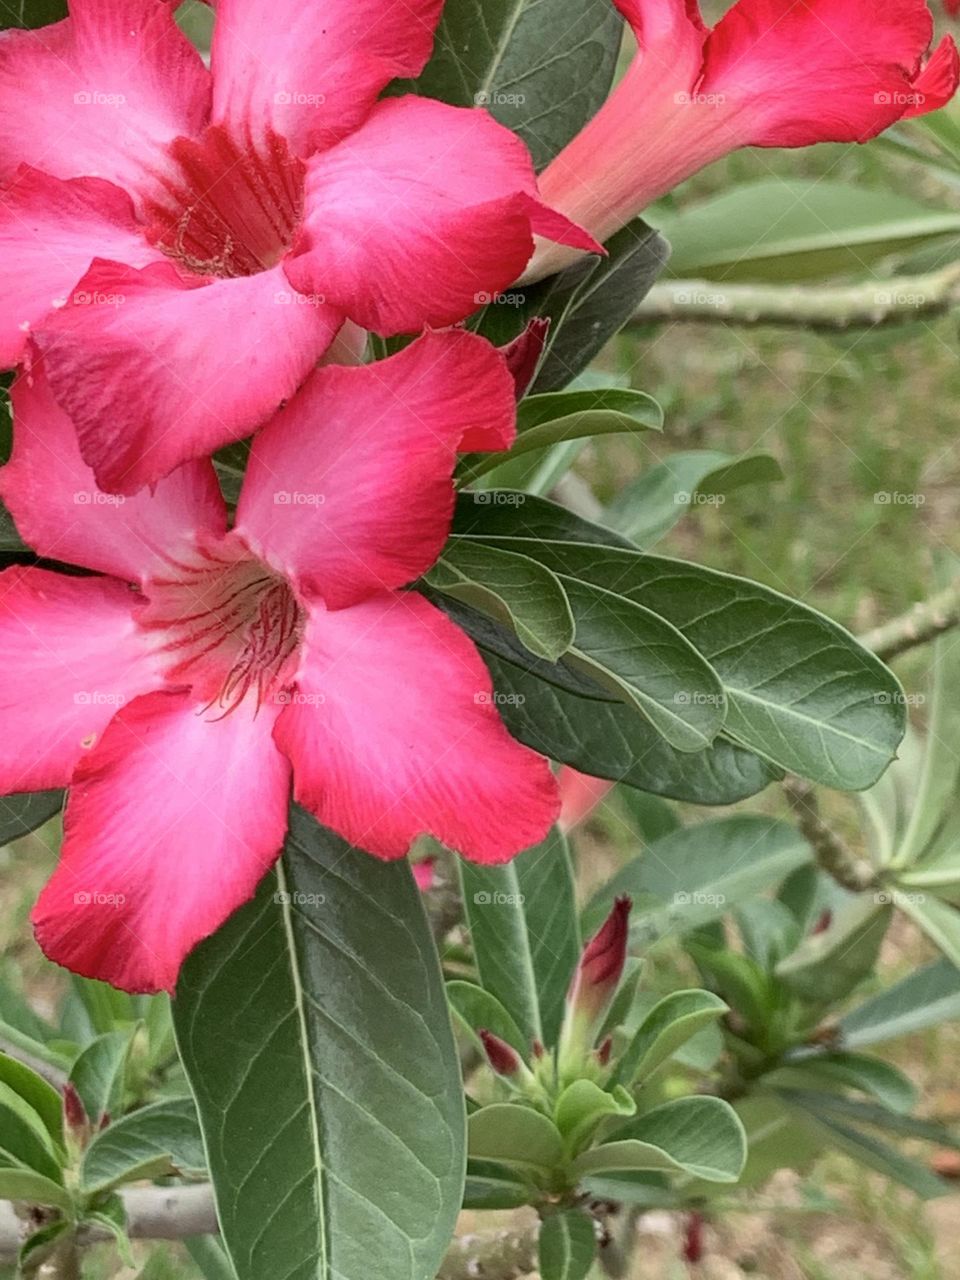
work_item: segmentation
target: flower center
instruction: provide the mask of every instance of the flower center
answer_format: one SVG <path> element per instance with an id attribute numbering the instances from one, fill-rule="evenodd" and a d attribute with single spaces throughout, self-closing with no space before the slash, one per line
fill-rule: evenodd
<path id="1" fill-rule="evenodd" d="M 200 548 L 192 562 L 176 563 L 169 578 L 153 580 L 144 588 L 146 604 L 137 621 L 153 637 L 154 648 L 166 666 L 164 675 L 170 685 L 187 685 L 211 707 L 227 715 L 251 694 L 260 706 L 290 683 L 295 675 L 297 654 L 303 631 L 304 613 L 289 584 L 238 544 L 222 543 L 214 550 Z"/>
<path id="2" fill-rule="evenodd" d="M 225 129 L 212 125 L 200 139 L 177 138 L 169 148 L 172 170 L 160 177 L 159 188 L 146 207 L 149 239 L 181 266 L 197 274 L 231 277 L 254 275 L 275 266 L 292 244 L 302 218 L 305 165 L 291 153 L 284 139 L 270 132 L 260 145 L 239 145 Z"/>

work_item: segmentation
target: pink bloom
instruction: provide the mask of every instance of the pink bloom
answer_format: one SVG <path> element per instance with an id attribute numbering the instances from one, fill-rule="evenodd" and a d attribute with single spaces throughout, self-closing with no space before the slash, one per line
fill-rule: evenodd
<path id="1" fill-rule="evenodd" d="M 564 766 L 557 775 L 561 799 L 561 809 L 560 826 L 566 832 L 572 830 L 585 820 L 602 802 L 615 785 L 611 781 L 583 773 L 569 766 Z"/>
<path id="2" fill-rule="evenodd" d="M 429 893 L 436 885 L 436 863 L 434 858 L 428 857 L 412 865 L 412 870 L 416 884 L 421 893 Z"/>
<path id="3" fill-rule="evenodd" d="M 31 330 L 45 355 L 50 389 L 77 426 L 82 453 L 103 489 L 129 494 L 233 439 L 248 435 L 294 393 L 347 318 L 386 336 L 455 322 L 476 309 L 478 294 L 499 292 L 519 276 L 533 251 L 533 233 L 589 248 L 593 240 L 540 203 L 530 157 L 521 141 L 484 113 L 413 96 L 377 100 L 390 80 L 418 74 L 430 54 L 443 0 L 323 0 L 218 0 L 210 72 L 175 24 L 170 0 L 70 0 L 71 18 L 35 31 L 8 31 L 0 35 L 0 272 L 0 360 L 5 368 L 19 361 Z"/>
<path id="4" fill-rule="evenodd" d="M 865 142 L 903 117 L 922 114 L 944 105 L 956 90 L 960 72 L 954 41 L 945 38 L 924 67 L 922 59 L 932 40 L 933 22 L 925 0 L 739 0 L 712 30 L 703 25 L 697 0 L 614 0 L 634 29 L 639 49 L 624 78 L 598 113 L 541 175 L 541 194 L 548 203 L 591 231 L 602 242 L 654 201 L 706 165 L 740 147 L 799 147 L 821 142 Z M 543 245 L 527 274 L 533 280 L 559 268 L 577 255 Z"/>
<path id="5" fill-rule="evenodd" d="M 489 1030 L 481 1029 L 478 1034 L 490 1065 L 496 1073 L 509 1078 L 520 1076 L 522 1069 L 522 1065 L 520 1057 L 512 1047 Z"/>
<path id="6" fill-rule="evenodd" d="M 960 0 L 944 0 L 944 8 L 948 16 L 955 17 L 960 11 Z"/>
<path id="7" fill-rule="evenodd" d="M 290 790 L 323 823 L 356 845 L 385 858 L 400 858 L 424 831 L 476 861 L 501 862 L 543 838 L 560 808 L 548 762 L 511 739 L 495 711 L 488 672 L 471 642 L 418 592 L 400 590 L 432 565 L 448 534 L 454 503 L 452 478 L 457 452 L 507 447 L 514 432 L 514 386 L 504 358 L 478 336 L 452 329 L 425 335 L 389 360 L 357 367 L 322 366 L 256 438 L 232 530 L 209 461 L 191 461 L 133 497 L 105 495 L 80 457 L 70 421 L 55 404 L 40 359 L 14 385 L 14 456 L 0 474 L 0 494 L 37 554 L 83 566 L 97 576 L 70 576 L 37 568 L 10 568 L 0 576 L 0 794 L 70 785 L 62 857 L 33 914 L 37 939 L 51 959 L 129 990 L 172 989 L 183 957 L 251 895 L 282 847 Z"/>

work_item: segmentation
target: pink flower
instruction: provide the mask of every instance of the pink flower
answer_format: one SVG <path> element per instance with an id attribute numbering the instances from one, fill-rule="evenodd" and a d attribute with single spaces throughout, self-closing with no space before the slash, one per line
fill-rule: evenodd
<path id="1" fill-rule="evenodd" d="M 43 29 L 0 34 L 0 227 L 0 365 L 15 365 L 34 330 L 53 394 L 78 427 L 82 455 L 106 490 L 128 494 L 261 425 L 299 386 L 346 318 L 385 336 L 458 321 L 519 276 L 533 251 L 533 233 L 589 248 L 593 240 L 541 204 L 527 148 L 486 113 L 411 96 L 377 100 L 390 80 L 417 75 L 429 57 L 443 0 L 218 0 L 210 72 L 175 24 L 170 0 L 71 0 L 71 18 Z"/>
<path id="2" fill-rule="evenodd" d="M 599 806 L 615 785 L 613 782 L 581 772 L 569 766 L 565 766 L 559 771 L 558 782 L 561 799 L 561 807 L 560 826 L 563 831 L 568 832 L 580 825 Z"/>
<path id="3" fill-rule="evenodd" d="M 14 385 L 15 452 L 0 474 L 0 494 L 38 555 L 81 565 L 97 576 L 73 576 L 37 568 L 10 568 L 0 576 L 0 794 L 70 785 L 61 860 L 33 913 L 36 936 L 48 956 L 72 969 L 130 990 L 172 989 L 183 957 L 248 898 L 282 847 L 290 786 L 299 802 L 345 839 L 384 858 L 400 858 L 423 831 L 477 861 L 501 862 L 542 839 L 559 812 L 556 784 L 546 761 L 511 738 L 498 717 L 487 670 L 469 639 L 418 592 L 401 590 L 433 564 L 448 534 L 454 503 L 452 474 L 457 452 L 507 447 L 514 433 L 514 383 L 503 356 L 475 334 L 454 330 L 426 334 L 391 359 L 365 366 L 320 368 L 256 438 L 232 529 L 209 461 L 192 461 L 133 498 L 103 494 L 79 454 L 71 424 L 53 400 L 40 360 Z"/>
<path id="4" fill-rule="evenodd" d="M 740 147 L 799 147 L 821 142 L 865 142 L 903 117 L 923 114 L 944 105 L 956 90 L 960 73 L 956 48 L 951 38 L 944 39 L 924 67 L 921 61 L 932 40 L 933 22 L 925 0 L 739 0 L 712 30 L 704 27 L 696 0 L 614 0 L 634 29 L 639 49 L 624 77 L 597 115 L 549 165 L 541 177 L 541 194 L 548 203 L 585 227 L 602 242 L 654 201 L 706 165 Z M 534 280 L 566 264 L 576 256 L 547 244 L 541 247 L 526 277 Z"/>
<path id="5" fill-rule="evenodd" d="M 960 11 L 960 0 L 944 0 L 944 8 L 948 16 L 955 17 Z"/>

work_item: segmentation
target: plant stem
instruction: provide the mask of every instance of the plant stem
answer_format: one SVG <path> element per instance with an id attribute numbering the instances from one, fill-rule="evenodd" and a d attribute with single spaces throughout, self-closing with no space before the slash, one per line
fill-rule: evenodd
<path id="1" fill-rule="evenodd" d="M 912 648 L 933 640 L 946 631 L 960 624 L 960 577 L 948 586 L 927 599 L 914 605 L 905 613 L 860 636 L 861 643 L 882 658 L 888 661 Z"/>
<path id="2" fill-rule="evenodd" d="M 819 805 L 814 786 L 806 780 L 790 775 L 784 781 L 783 786 L 801 832 L 812 847 L 818 865 L 843 887 L 855 893 L 862 893 L 876 884 L 874 868 L 866 860 L 858 858 L 826 824 L 820 816 Z"/>

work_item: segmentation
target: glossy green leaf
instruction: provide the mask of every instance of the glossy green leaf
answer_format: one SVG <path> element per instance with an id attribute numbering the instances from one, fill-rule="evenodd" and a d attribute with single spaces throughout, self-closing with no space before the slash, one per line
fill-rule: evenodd
<path id="1" fill-rule="evenodd" d="M 514 1048 L 525 1058 L 529 1055 L 531 1045 L 500 1001 L 490 992 L 470 982 L 457 980 L 446 983 L 447 997 L 456 1021 L 470 1036 L 479 1051 L 482 1043 L 476 1033 L 480 1030 L 489 1030 Z"/>
<path id="2" fill-rule="evenodd" d="M 792 825 L 758 815 L 738 814 L 679 829 L 650 845 L 646 854 L 626 864 L 592 899 L 584 914 L 584 929 L 588 932 L 604 918 L 618 894 L 629 893 L 637 903 L 631 917 L 631 936 L 635 946 L 641 947 L 668 933 L 687 933 L 726 914 L 737 903 L 778 882 L 797 867 L 811 860 L 811 849 Z"/>
<path id="3" fill-rule="evenodd" d="M 103 1034 L 118 1029 L 118 1024 L 137 1021 L 136 1005 L 132 996 L 103 982 L 72 974 L 71 982 L 89 1016 L 91 1028 L 97 1034 Z"/>
<path id="4" fill-rule="evenodd" d="M 448 0 L 437 33 L 433 56 L 416 85 L 419 93 L 461 106 L 482 106 L 525 141 L 540 169 L 578 132 L 604 100 L 611 84 L 621 39 L 622 19 L 613 7 L 599 6 L 589 0 Z"/>
<path id="5" fill-rule="evenodd" d="M 173 1008 L 182 1059 L 195 1094 L 225 1241 L 240 1280 L 262 1280 L 265 1274 L 332 1280 L 431 1280 L 446 1249 L 461 1202 L 465 1164 L 462 1085 L 438 960 L 419 893 L 406 861 L 386 863 L 349 847 L 294 806 L 282 864 L 264 882 L 256 897 L 188 958 Z"/>
<path id="6" fill-rule="evenodd" d="M 785 1072 L 798 1087 L 838 1086 L 855 1089 L 872 1097 L 886 1109 L 901 1114 L 909 1113 L 917 1103 L 917 1092 L 911 1081 L 899 1070 L 891 1064 L 870 1056 L 849 1052 L 835 1052 L 811 1056 L 767 1077 L 767 1083 L 775 1085 Z"/>
<path id="7" fill-rule="evenodd" d="M 195 1107 L 191 1098 L 159 1102 L 146 1106 L 116 1121 L 96 1135 L 84 1155 L 80 1174 L 81 1186 L 85 1193 L 101 1192 L 124 1182 L 176 1172 L 184 1176 L 202 1177 L 207 1169 L 203 1143 Z"/>
<path id="8" fill-rule="evenodd" d="M 857 790 L 873 784 L 893 758 L 906 726 L 902 691 L 894 675 L 845 630 L 805 605 L 752 582 L 691 564 L 614 548 L 555 541 L 538 543 L 525 532 L 526 506 L 513 513 L 515 536 L 503 538 L 501 530 L 511 517 L 500 512 L 496 538 L 483 536 L 482 517 L 475 515 L 471 537 L 529 554 L 560 575 L 569 594 L 568 578 L 600 588 L 616 583 L 617 594 L 649 609 L 680 630 L 720 677 L 727 703 L 725 733 L 784 768 L 836 789 Z"/>
<path id="9" fill-rule="evenodd" d="M 0 1082 L 0 1165 L 33 1171 L 57 1183 L 62 1183 L 61 1154 L 39 1114 L 7 1084 Z"/>
<path id="10" fill-rule="evenodd" d="M 871 1128 L 877 1128 L 895 1136 L 929 1142 L 949 1149 L 960 1150 L 960 1137 L 954 1128 L 939 1122 L 905 1114 L 871 1101 L 866 1101 L 834 1093 L 793 1089 L 781 1090 L 777 1092 L 785 1098 L 791 1098 L 794 1103 L 804 1102 L 827 1114 L 835 1116 L 857 1126 L 865 1125 Z"/>
<path id="11" fill-rule="evenodd" d="M 852 1049 L 865 1047 L 917 1032 L 944 1022 L 960 1019 L 960 969 L 948 960 L 941 959 L 908 975 L 892 986 L 880 992 L 844 1015 L 838 1026 L 843 1044 Z"/>
<path id="12" fill-rule="evenodd" d="M 582 1154 L 575 1163 L 574 1169 L 581 1176 L 622 1170 L 679 1172 L 708 1181 L 730 1183 L 737 1181 L 746 1159 L 746 1141 L 742 1123 L 728 1103 L 713 1097 L 688 1097 L 660 1105 L 638 1117 L 611 1136 L 611 1140 Z"/>
<path id="13" fill-rule="evenodd" d="M 498 1210 L 517 1208 L 527 1204 L 531 1197 L 530 1184 L 511 1172 L 505 1167 L 489 1161 L 469 1160 L 463 1200 L 463 1209 Z"/>
<path id="14" fill-rule="evenodd" d="M 612 1089 L 604 1089 L 589 1079 L 579 1079 L 567 1086 L 558 1098 L 555 1111 L 555 1121 L 567 1144 L 567 1149 L 575 1152 L 603 1120 L 614 1116 L 631 1117 L 636 1113 L 636 1103 L 629 1093 L 615 1084 Z"/>
<path id="15" fill-rule="evenodd" d="M 501 1002 L 525 1038 L 527 1051 L 535 1038 L 551 1047 L 558 1037 L 566 992 L 579 956 L 580 944 L 573 875 L 566 839 L 555 829 L 544 842 L 503 866 L 486 866 L 459 860 L 464 905 L 481 985 Z"/>
<path id="16" fill-rule="evenodd" d="M 902 253 L 932 239 L 960 233 L 960 213 L 925 206 L 900 193 L 820 179 L 816 182 L 776 178 L 742 185 L 674 214 L 660 208 L 651 216 L 673 247 L 669 273 L 678 278 L 694 277 L 722 281 L 773 280 L 777 282 L 828 278 L 843 272 L 862 273 L 872 262 L 895 253 Z"/>
<path id="17" fill-rule="evenodd" d="M 749 454 L 739 457 L 714 451 L 672 452 L 668 459 L 650 468 L 620 493 L 605 515 L 611 526 L 645 548 L 651 547 L 686 515 L 712 499 L 721 498 L 741 487 L 774 482 L 784 478 L 781 466 L 771 455 L 761 453 Z"/>
<path id="18" fill-rule="evenodd" d="M 37 1113 L 54 1143 L 62 1143 L 63 1129 L 62 1098 L 57 1090 L 43 1078 L 19 1060 L 0 1052 L 0 1082 L 7 1086 Z"/>
<path id="19" fill-rule="evenodd" d="M 470 455 L 461 468 L 461 482 L 468 484 L 512 459 L 568 441 L 603 435 L 663 430 L 663 412 L 658 403 L 646 393 L 625 388 L 612 387 L 571 391 L 529 396 L 519 404 L 516 441 L 507 453 Z"/>
<path id="20" fill-rule="evenodd" d="M 525 647 L 537 656 L 554 662 L 569 649 L 574 640 L 574 621 L 569 602 L 558 577 L 528 557 L 462 540 L 452 541 L 426 578 L 431 587 L 488 613 L 512 629 Z"/>
<path id="21" fill-rule="evenodd" d="M 219 1240 L 212 1236 L 202 1236 L 184 1240 L 184 1247 L 205 1280 L 236 1280 L 236 1273 L 230 1259 Z"/>
<path id="22" fill-rule="evenodd" d="M 480 1109 L 468 1118 L 468 1151 L 471 1159 L 492 1160 L 517 1171 L 524 1176 L 542 1180 L 563 1165 L 565 1157 L 563 1142 L 556 1125 L 544 1115 L 527 1106 L 509 1103 L 498 1103 Z"/>
<path id="23" fill-rule="evenodd" d="M 101 1035 L 83 1050 L 76 1060 L 70 1072 L 70 1080 L 75 1086 L 89 1118 L 96 1125 L 105 1114 L 116 1116 L 122 1108 L 126 1063 L 132 1037 L 132 1030 L 111 1032 Z"/>
<path id="24" fill-rule="evenodd" d="M 544 1219 L 539 1235 L 539 1273 L 542 1280 L 586 1280 L 596 1256 L 597 1244 L 593 1219 L 576 1209 L 552 1214 Z"/>
<path id="25" fill-rule="evenodd" d="M 695 1034 L 721 1017 L 729 1008 L 719 997 L 708 991 L 692 989 L 674 992 L 661 999 L 646 1016 L 621 1057 L 612 1076 L 612 1081 L 630 1086 L 645 1079 L 667 1060 Z"/>
<path id="26" fill-rule="evenodd" d="M 21 793 L 0 798 L 0 846 L 32 833 L 62 810 L 64 793 L 59 789 L 39 792 Z"/>
<path id="27" fill-rule="evenodd" d="M 951 963 L 960 967 L 960 910 L 932 895 L 919 893 L 900 893 L 896 897 L 897 906 L 909 916 Z"/>

